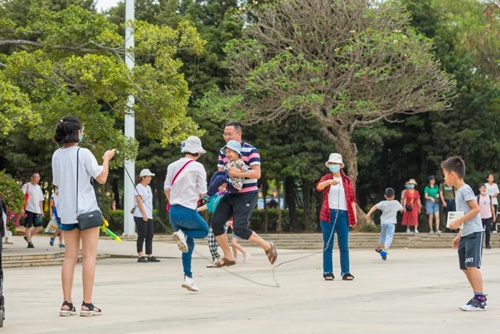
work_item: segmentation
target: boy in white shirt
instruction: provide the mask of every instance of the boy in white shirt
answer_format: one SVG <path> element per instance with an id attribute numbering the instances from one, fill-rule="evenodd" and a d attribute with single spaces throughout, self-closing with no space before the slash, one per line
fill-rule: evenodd
<path id="1" fill-rule="evenodd" d="M 387 199 L 373 206 L 367 214 L 366 218 L 370 219 L 371 214 L 377 209 L 383 211 L 380 219 L 381 223 L 381 232 L 379 242 L 379 246 L 374 250 L 380 254 L 383 260 L 386 260 L 387 258 L 388 251 L 392 243 L 397 222 L 397 211 L 403 211 L 403 207 L 399 201 L 395 200 L 395 192 L 393 188 L 386 188 L 384 196 Z"/>

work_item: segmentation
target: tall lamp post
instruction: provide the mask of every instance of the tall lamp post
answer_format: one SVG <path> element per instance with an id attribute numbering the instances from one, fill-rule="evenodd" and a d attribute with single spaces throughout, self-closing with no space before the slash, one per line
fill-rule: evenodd
<path id="1" fill-rule="evenodd" d="M 135 234 L 135 225 L 133 220 L 133 216 L 129 213 L 134 206 L 134 193 L 135 185 L 133 179 L 135 175 L 135 162 L 132 160 L 126 160 L 124 166 L 124 194 L 123 198 L 124 204 L 124 235 L 131 236 Z M 135 114 L 134 109 L 135 99 L 133 95 L 130 95 L 128 99 L 127 110 L 125 116 L 125 136 L 128 137 L 135 138 Z M 125 32 L 125 47 L 127 51 L 125 61 L 129 69 L 133 69 L 134 65 L 134 57 L 132 52 L 127 52 L 135 47 L 132 27 L 127 26 Z M 135 17 L 135 0 L 125 0 L 126 11 L 125 16 L 125 21 L 134 21 Z M 132 177 L 131 181 L 128 175 Z"/>

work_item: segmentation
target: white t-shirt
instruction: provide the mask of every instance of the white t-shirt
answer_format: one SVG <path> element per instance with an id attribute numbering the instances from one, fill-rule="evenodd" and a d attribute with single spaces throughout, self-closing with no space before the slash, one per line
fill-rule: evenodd
<path id="1" fill-rule="evenodd" d="M 76 187 L 77 179 L 77 154 L 78 146 L 73 146 L 66 148 L 60 148 L 54 152 L 52 159 L 53 185 L 58 186 L 58 191 L 59 197 L 56 208 L 62 224 L 77 224 L 77 218 L 76 207 L 77 191 Z M 78 174 L 78 214 L 98 210 L 99 208 L 93 187 L 90 182 L 91 177 L 97 178 L 103 172 L 103 167 L 98 165 L 96 158 L 88 149 L 80 148 L 78 155 Z"/>
<path id="2" fill-rule="evenodd" d="M 494 194 L 500 193 L 500 191 L 498 185 L 495 183 L 494 183 L 490 185 L 489 183 L 485 183 L 487 192 L 488 195 L 492 196 L 493 205 L 498 205 L 498 201 L 497 197 L 493 197 Z"/>
<path id="3" fill-rule="evenodd" d="M 137 203 L 138 200 L 142 201 L 144 208 L 149 219 L 153 219 L 153 206 L 152 201 L 153 197 L 151 187 L 148 185 L 144 186 L 144 185 L 140 183 L 136 185 L 137 194 L 136 192 L 136 198 L 135 206 L 134 217 L 137 217 L 142 218 L 142 213 Z M 142 198 L 137 197 L 139 194 Z"/>
<path id="4" fill-rule="evenodd" d="M 25 194 L 28 192 L 29 195 L 26 207 L 26 211 L 27 211 L 34 213 L 39 214 L 41 213 L 40 202 L 44 200 L 44 196 L 40 186 L 38 184 L 34 185 L 30 182 L 23 185 L 22 188 L 23 193 Z"/>
<path id="5" fill-rule="evenodd" d="M 180 205 L 195 210 L 201 194 L 205 194 L 207 191 L 207 178 L 205 169 L 201 163 L 194 161 L 188 164 L 179 174 L 176 179 L 174 184 L 172 185 L 173 178 L 186 162 L 192 159 L 186 158 L 182 158 L 168 165 L 166 178 L 164 184 L 164 190 L 170 190 L 170 205 Z"/>
<path id="6" fill-rule="evenodd" d="M 339 183 L 335 186 L 331 185 L 330 188 L 328 198 L 329 204 L 329 208 L 332 209 L 343 210 L 347 210 L 347 205 L 344 187 L 343 188 L 342 178 L 340 177 L 334 177 L 333 179 Z"/>
<path id="7" fill-rule="evenodd" d="M 400 202 L 395 200 L 385 200 L 380 202 L 376 205 L 379 210 L 381 210 L 382 214 L 380 218 L 381 224 L 397 224 L 397 215 L 398 211 L 402 210 L 403 208 Z"/>

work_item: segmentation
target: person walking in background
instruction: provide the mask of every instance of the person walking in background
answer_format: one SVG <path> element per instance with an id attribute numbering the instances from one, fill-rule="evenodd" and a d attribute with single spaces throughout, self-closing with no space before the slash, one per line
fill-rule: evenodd
<path id="1" fill-rule="evenodd" d="M 134 210 L 134 220 L 137 228 L 138 234 L 137 242 L 136 246 L 138 255 L 138 262 L 144 263 L 149 262 L 159 262 L 161 261 L 152 255 L 153 251 L 152 246 L 154 233 L 153 212 L 153 196 L 151 188 L 149 185 L 154 174 L 148 169 L 142 169 L 137 180 L 137 184 L 135 188 L 137 192 L 136 199 L 136 204 Z M 147 257 L 143 257 L 143 251 L 144 241 L 146 245 L 146 251 Z"/>
<path id="2" fill-rule="evenodd" d="M 413 178 L 408 181 L 408 188 L 405 193 L 404 197 L 403 206 L 403 212 L 402 225 L 407 227 L 406 233 L 418 233 L 418 227 L 419 223 L 418 221 L 418 217 L 421 211 L 422 206 L 419 193 L 414 189 L 417 184 Z"/>
<path id="3" fill-rule="evenodd" d="M 354 276 L 350 272 L 350 265 L 348 239 L 349 229 L 355 226 L 357 221 L 356 210 L 356 202 L 354 184 L 351 178 L 345 174 L 342 169 L 344 166 L 341 155 L 337 153 L 331 153 L 325 164 L 330 173 L 324 174 L 316 185 L 316 190 L 323 193 L 323 198 L 322 205 L 319 217 L 322 231 L 324 244 L 323 253 L 323 275 L 324 279 L 329 281 L 334 280 L 333 261 L 332 257 L 334 240 L 334 233 L 337 233 L 339 253 L 340 253 L 341 274 L 342 280 L 353 280 Z"/>
<path id="4" fill-rule="evenodd" d="M 194 238 L 201 239 L 207 237 L 209 229 L 208 225 L 198 212 L 197 207 L 198 202 L 207 192 L 206 172 L 202 164 L 197 161 L 205 151 L 202 146 L 201 140 L 195 136 L 191 136 L 182 144 L 181 153 L 186 154 L 182 158 L 170 164 L 167 169 L 167 173 L 164 185 L 165 194 L 170 205 L 169 218 L 171 224 L 175 230 L 173 237 L 182 253 L 182 260 L 184 275 L 184 279 L 181 286 L 191 291 L 197 292 L 199 289 L 193 278 L 192 267 L 192 254 L 195 247 Z"/>
<path id="5" fill-rule="evenodd" d="M 26 248 L 35 248 L 32 242 L 32 238 L 42 229 L 43 225 L 42 217 L 44 217 L 43 204 L 44 200 L 44 196 L 40 186 L 38 184 L 40 180 L 40 175 L 37 171 L 31 174 L 30 181 L 22 186 L 22 190 L 25 196 L 25 205 L 22 210 L 25 211 L 25 225 L 26 229 L 24 238 L 28 244 Z"/>
<path id="6" fill-rule="evenodd" d="M 95 268 L 99 235 L 99 226 L 80 231 L 78 220 L 80 214 L 92 212 L 99 209 L 94 189 L 91 183 L 92 177 L 102 185 L 106 182 L 109 171 L 109 162 L 115 154 L 115 149 L 104 152 L 102 166 L 99 166 L 95 157 L 88 149 L 78 147 L 79 142 L 83 141 L 84 128 L 81 122 L 74 116 L 65 116 L 57 123 L 54 139 L 62 147 L 55 151 L 52 157 L 52 163 L 53 185 L 58 186 L 59 199 L 57 204 L 58 214 L 61 220 L 61 230 L 63 231 L 66 243 L 66 249 L 61 276 L 64 301 L 58 315 L 63 316 L 77 315 L 72 300 L 72 289 L 75 268 L 81 248 L 82 258 L 83 301 L 81 307 L 80 316 L 96 316 L 102 314 L 102 310 L 92 304 L 92 299 L 95 274 Z"/>
<path id="7" fill-rule="evenodd" d="M 460 268 L 465 274 L 474 294 L 473 298 L 459 308 L 464 311 L 483 311 L 487 310 L 487 299 L 483 289 L 483 281 L 481 271 L 483 229 L 480 216 L 480 211 L 476 197 L 470 186 L 464 182 L 465 172 L 465 163 L 460 157 L 450 157 L 441 164 L 445 177 L 445 181 L 448 185 L 453 186 L 457 189 L 456 196 L 456 204 L 458 212 L 463 212 L 463 216 L 450 223 L 450 229 L 461 229 L 452 243 L 453 248 L 458 249 L 459 263 Z"/>
<path id="8" fill-rule="evenodd" d="M 372 213 L 377 210 L 383 211 L 380 218 L 381 230 L 379 244 L 375 251 L 379 253 L 384 261 L 387 259 L 388 251 L 392 243 L 397 222 L 397 215 L 398 211 L 403 211 L 403 206 L 395 198 L 395 192 L 393 188 L 387 188 L 384 193 L 385 201 L 382 201 L 372 207 L 365 217 L 369 220 Z"/>
<path id="9" fill-rule="evenodd" d="M 65 248 L 63 232 L 62 234 L 61 228 L 60 230 L 61 220 L 58 214 L 57 209 L 57 203 L 59 198 L 58 193 L 58 187 L 54 185 L 54 191 L 50 198 L 50 221 L 55 220 L 57 223 L 57 228 L 53 235 L 50 238 L 49 244 L 52 246 L 54 245 L 55 239 L 58 235 L 59 237 L 59 247 L 61 248 Z"/>
<path id="10" fill-rule="evenodd" d="M 480 193 L 477 197 L 477 202 L 479 206 L 481 218 L 485 236 L 485 245 L 487 249 L 491 249 L 490 242 L 490 234 L 492 223 L 496 221 L 496 212 L 493 203 L 492 196 L 487 194 L 486 185 L 482 184 L 479 188 Z"/>
<path id="11" fill-rule="evenodd" d="M 428 217 L 429 229 L 429 233 L 441 233 L 440 228 L 440 219 L 439 196 L 439 188 L 436 184 L 436 179 L 434 175 L 430 175 L 428 178 L 429 183 L 424 189 L 424 197 L 426 200 L 426 213 Z M 435 229 L 433 232 L 433 219 L 435 222 Z"/>
<path id="12" fill-rule="evenodd" d="M 439 187 L 439 197 L 441 201 L 443 209 L 444 216 L 445 222 L 445 226 L 448 226 L 448 212 L 452 212 L 456 211 L 455 199 L 455 195 L 456 189 L 452 186 L 447 185 L 445 182 L 442 182 Z"/>
<path id="13" fill-rule="evenodd" d="M 498 185 L 494 182 L 494 178 L 493 174 L 489 174 L 487 178 L 487 183 L 485 183 L 488 195 L 492 196 L 493 203 L 496 214 L 498 211 L 498 196 L 500 192 Z M 492 229 L 492 233 L 497 233 L 497 225 L 495 221 L 492 226 L 491 231 Z"/>

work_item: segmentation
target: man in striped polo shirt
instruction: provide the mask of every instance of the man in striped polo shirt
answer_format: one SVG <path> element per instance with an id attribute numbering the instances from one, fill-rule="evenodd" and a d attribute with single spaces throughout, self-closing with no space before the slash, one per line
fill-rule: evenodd
<path id="1" fill-rule="evenodd" d="M 235 259 L 229 247 L 228 240 L 224 226 L 231 217 L 233 218 L 233 233 L 240 238 L 261 246 L 264 250 L 271 264 L 274 264 L 277 258 L 277 252 L 273 243 L 265 241 L 256 233 L 248 228 L 248 223 L 252 213 L 257 204 L 258 198 L 258 191 L 257 180 L 261 177 L 260 160 L 260 156 L 258 150 L 253 146 L 247 143 L 242 140 L 242 128 L 240 124 L 236 122 L 230 122 L 226 124 L 223 135 L 225 141 L 234 140 L 238 141 L 241 145 L 241 157 L 249 169 L 246 173 L 235 167 L 229 168 L 227 171 L 230 177 L 240 177 L 244 178 L 242 190 L 235 194 L 226 194 L 219 203 L 212 218 L 212 228 L 217 242 L 220 246 L 224 253 L 224 257 L 211 266 L 216 267 L 229 266 L 235 264 Z M 223 150 L 219 152 L 218 167 L 221 172 L 228 161 Z"/>

